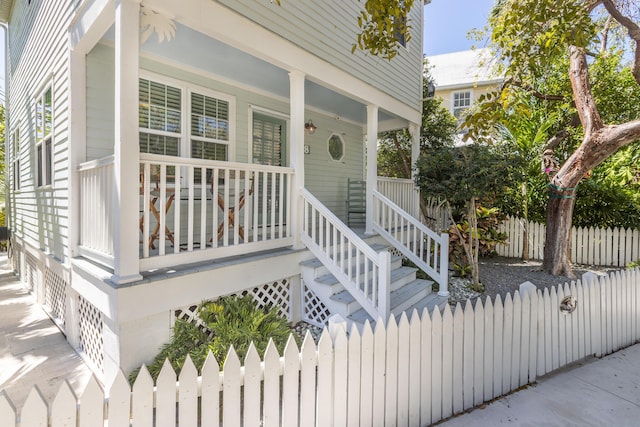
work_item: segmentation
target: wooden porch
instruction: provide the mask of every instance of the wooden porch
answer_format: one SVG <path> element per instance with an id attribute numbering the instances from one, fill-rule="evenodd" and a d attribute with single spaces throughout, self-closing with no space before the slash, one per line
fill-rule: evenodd
<path id="1" fill-rule="evenodd" d="M 292 168 L 213 161 L 146 154 L 140 154 L 140 181 L 132 184 L 138 188 L 139 198 L 121 212 L 114 207 L 112 175 L 114 164 L 112 157 L 85 163 L 79 168 L 81 187 L 81 213 L 80 254 L 113 268 L 115 256 L 112 237 L 113 223 L 121 215 L 137 215 L 140 235 L 138 252 L 141 272 L 155 269 L 293 246 L 293 235 L 291 225 L 291 183 L 294 173 Z"/>

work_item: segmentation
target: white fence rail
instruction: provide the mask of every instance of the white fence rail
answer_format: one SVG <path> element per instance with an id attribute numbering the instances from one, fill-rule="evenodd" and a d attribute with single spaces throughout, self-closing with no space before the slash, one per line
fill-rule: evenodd
<path id="1" fill-rule="evenodd" d="M 640 230 L 617 228 L 611 229 L 572 227 L 571 258 L 572 262 L 580 264 L 624 267 L 629 263 L 640 259 Z M 525 220 L 513 217 L 509 217 L 500 227 L 500 231 L 507 233 L 508 239 L 506 245 L 498 245 L 496 250 L 500 256 L 513 257 L 520 257 L 522 254 Z M 535 260 L 543 260 L 546 229 L 544 224 L 528 222 L 529 233 L 528 237 L 529 247 L 529 258 Z"/>
<path id="2" fill-rule="evenodd" d="M 77 398 L 65 382 L 53 402 L 48 404 L 35 387 L 18 413 L 6 395 L 0 392 L 0 425 L 26 427 L 67 425 L 85 427 L 102 425 L 106 419 L 109 427 L 142 426 L 181 426 L 286 426 L 375 425 L 421 426 L 428 425 L 514 390 L 543 375 L 589 355 L 601 356 L 636 342 L 640 337 L 640 269 L 624 271 L 584 283 L 578 282 L 531 293 L 509 295 L 503 300 L 469 303 L 451 310 L 448 305 L 443 312 L 403 314 L 398 323 L 392 316 L 386 326 L 380 321 L 373 330 L 367 322 L 360 333 L 355 326 L 348 335 L 338 329 L 333 340 L 326 330 L 317 344 L 307 335 L 300 350 L 291 338 L 282 355 L 270 345 L 262 360 L 254 349 L 249 350 L 243 366 L 233 350 L 229 352 L 223 369 L 211 355 L 199 375 L 189 359 L 177 378 L 167 363 L 155 384 L 144 367 L 133 387 L 120 373 L 105 393 L 94 379 Z M 570 295 L 577 299 L 577 310 L 564 315 L 559 308 L 564 297 Z"/>
<path id="3" fill-rule="evenodd" d="M 378 192 L 374 191 L 373 200 L 374 206 L 373 229 L 386 239 L 404 255 L 432 278 L 439 284 L 439 295 L 448 297 L 448 249 L 449 237 L 446 233 L 438 234 L 431 230 L 390 200 Z"/>
<path id="4" fill-rule="evenodd" d="M 388 317 L 390 310 L 390 254 L 386 251 L 377 253 L 341 221 L 307 190 L 303 188 L 302 193 L 304 204 L 303 229 L 301 240 L 307 247 L 327 268 L 374 319 Z"/>

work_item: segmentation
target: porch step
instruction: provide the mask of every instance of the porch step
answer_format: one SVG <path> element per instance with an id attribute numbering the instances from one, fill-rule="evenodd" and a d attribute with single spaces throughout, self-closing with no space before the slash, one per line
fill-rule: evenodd
<path id="1" fill-rule="evenodd" d="M 373 322 L 379 319 L 372 319 L 355 298 L 339 281 L 317 258 L 300 263 L 304 282 L 310 288 L 329 310 L 333 314 L 339 314 L 349 321 L 361 325 L 368 319 Z M 417 309 L 421 311 L 425 306 L 432 310 L 438 303 L 438 296 L 432 293 L 433 281 L 416 278 L 417 268 L 402 266 L 402 257 L 397 255 L 391 255 L 390 288 L 390 312 L 399 317 L 403 311 Z M 374 243 L 373 247 L 377 252 L 388 249 L 387 245 Z M 360 272 L 365 270 L 362 263 Z"/>
<path id="2" fill-rule="evenodd" d="M 433 291 L 409 305 L 409 301 L 402 301 L 402 295 L 392 295 L 391 301 L 392 303 L 391 312 L 398 322 L 403 312 L 406 312 L 409 318 L 415 309 L 420 315 L 425 309 L 429 312 L 431 312 L 435 309 L 443 310 L 448 301 L 448 297 L 442 297 Z M 370 315 L 363 309 L 360 309 L 347 317 L 347 320 L 355 323 L 360 326 L 364 324 L 365 321 L 374 322 L 378 319 L 372 319 Z M 430 280 L 425 282 L 429 282 L 428 287 L 430 288 L 433 283 Z M 401 303 L 396 304 L 396 300 Z"/>

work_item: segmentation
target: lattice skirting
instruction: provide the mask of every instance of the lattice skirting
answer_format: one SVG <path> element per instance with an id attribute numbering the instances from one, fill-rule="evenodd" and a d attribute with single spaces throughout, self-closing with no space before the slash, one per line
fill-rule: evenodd
<path id="1" fill-rule="evenodd" d="M 80 295 L 79 300 L 79 340 L 80 348 L 95 365 L 98 370 L 102 372 L 104 363 L 103 340 L 103 320 L 101 312 Z"/>
<path id="2" fill-rule="evenodd" d="M 18 277 L 21 277 L 21 263 L 23 255 L 22 248 L 19 246 L 14 244 L 14 246 L 12 249 L 12 257 L 11 261 L 13 269 L 16 273 Z"/>
<path id="3" fill-rule="evenodd" d="M 29 291 L 38 291 L 38 262 L 36 258 L 29 254 L 26 254 L 25 263 L 25 283 Z"/>
<path id="4" fill-rule="evenodd" d="M 45 305 L 48 309 L 51 316 L 59 322 L 63 328 L 65 327 L 66 295 L 67 284 L 62 277 L 49 268 L 46 268 L 44 285 L 45 289 Z"/>
<path id="5" fill-rule="evenodd" d="M 321 327 L 325 326 L 331 314 L 329 310 L 321 301 L 313 291 L 303 283 L 302 287 L 303 295 L 303 312 L 302 316 L 303 320 L 311 324 Z"/>
<path id="6" fill-rule="evenodd" d="M 233 295 L 242 296 L 251 295 L 259 308 L 270 307 L 276 306 L 279 310 L 279 314 L 291 321 L 292 315 L 291 292 L 291 278 L 287 278 L 274 282 L 265 284 L 252 289 L 248 289 Z M 200 326 L 204 326 L 201 322 L 197 314 L 198 303 L 186 307 L 182 307 L 174 310 L 174 315 L 176 319 L 185 320 L 189 322 L 195 322 Z"/>

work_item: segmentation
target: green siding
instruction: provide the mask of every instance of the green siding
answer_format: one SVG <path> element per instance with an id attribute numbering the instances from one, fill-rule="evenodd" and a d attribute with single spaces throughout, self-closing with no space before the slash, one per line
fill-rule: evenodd
<path id="1" fill-rule="evenodd" d="M 305 155 L 306 186 L 313 193 L 335 213 L 343 218 L 346 182 L 348 178 L 363 178 L 363 131 L 362 127 L 314 112 L 307 112 L 306 116 L 312 119 L 318 128 L 314 135 L 305 135 L 304 144 L 310 145 L 310 154 Z M 287 102 L 223 83 L 201 74 L 197 74 L 143 57 L 140 63 L 143 69 L 161 75 L 234 96 L 236 100 L 236 115 L 235 126 L 236 134 L 235 161 L 248 162 L 249 134 L 249 114 L 251 105 L 288 116 L 289 106 Z M 113 48 L 103 45 L 95 47 L 88 57 L 87 63 L 88 74 L 87 79 L 87 120 L 90 149 L 88 149 L 88 157 L 95 158 L 112 153 L 113 138 L 104 137 L 104 129 L 109 127 L 113 119 L 113 97 L 108 96 L 112 91 L 108 83 L 109 79 L 103 75 L 103 70 L 113 70 Z M 327 143 L 333 133 L 340 134 L 345 143 L 345 157 L 339 162 L 332 160 L 328 152 Z"/>
<path id="2" fill-rule="evenodd" d="M 300 0 L 283 2 L 279 7 L 276 2 L 247 0 L 218 0 L 219 2 L 306 50 L 414 108 L 419 110 L 421 101 L 422 51 L 422 1 L 415 1 L 410 16 L 410 23 L 413 36 L 406 48 L 401 48 L 399 55 L 390 61 L 358 51 L 351 53 L 352 46 L 357 40 L 357 17 L 365 1 L 349 0 Z"/>

